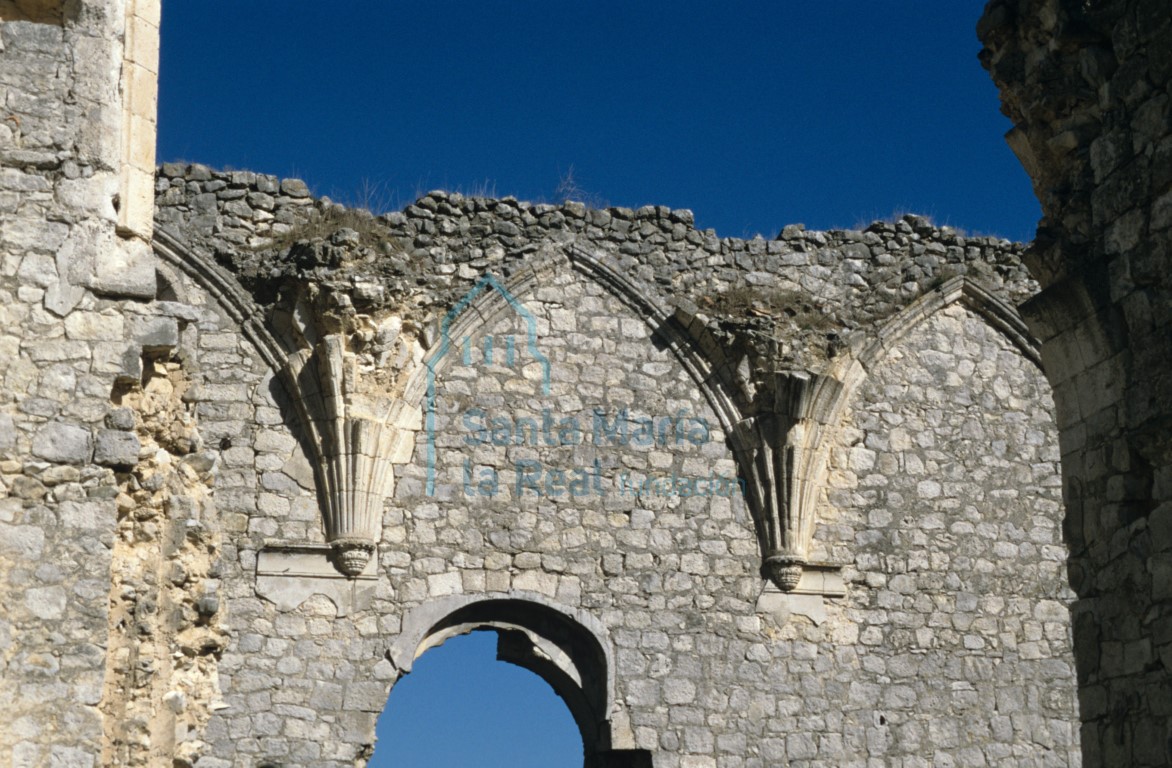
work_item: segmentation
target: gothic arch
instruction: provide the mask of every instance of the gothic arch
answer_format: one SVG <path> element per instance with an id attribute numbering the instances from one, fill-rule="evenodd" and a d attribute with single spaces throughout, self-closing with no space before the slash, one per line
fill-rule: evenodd
<path id="1" fill-rule="evenodd" d="M 272 371 L 279 374 L 283 366 L 283 361 L 289 353 L 263 325 L 261 315 L 252 298 L 236 281 L 213 262 L 199 255 L 162 227 L 154 229 L 152 244 L 154 252 L 168 267 L 166 271 L 177 271 L 186 275 L 202 288 L 231 319 L 236 322 Z"/>
<path id="2" fill-rule="evenodd" d="M 524 298 L 545 279 L 568 265 L 609 292 L 634 312 L 669 349 L 698 387 L 719 419 L 723 430 L 729 432 L 740 417 L 734 402 L 720 386 L 712 363 L 695 344 L 670 311 L 659 301 L 600 257 L 572 243 L 564 249 L 534 260 L 502 279 L 491 279 L 494 290 L 480 291 L 452 320 L 448 333 L 454 336 L 469 334 L 477 328 L 489 326 L 512 308 L 512 300 Z M 423 365 L 412 377 L 405 389 L 404 399 L 416 405 L 422 402 L 427 384 L 427 371 L 439 373 L 445 366 L 446 349 L 436 343 L 426 354 Z"/>
<path id="3" fill-rule="evenodd" d="M 828 374 L 842 382 L 842 388 L 833 394 L 827 405 L 834 423 L 842 413 L 842 409 L 868 376 L 907 335 L 949 306 L 959 303 L 981 316 L 988 325 L 1002 334 L 1018 349 L 1023 356 L 1041 370 L 1042 366 L 1038 342 L 1031 335 L 1024 321 L 1013 307 L 965 276 L 957 276 L 921 296 L 891 317 L 860 343 L 853 345 L 850 352 L 829 368 Z"/>
<path id="4" fill-rule="evenodd" d="M 1014 309 L 972 281 L 959 276 L 920 297 L 861 339 L 819 373 L 800 371 L 765 372 L 760 378 L 774 392 L 774 411 L 744 418 L 729 435 L 749 487 L 748 499 L 757 527 L 763 558 L 762 572 L 784 591 L 797 589 L 807 566 L 823 492 L 828 478 L 827 459 L 850 399 L 889 351 L 914 329 L 957 301 L 976 312 L 991 326 L 1009 338 L 1028 360 L 1040 367 L 1037 345 Z"/>
<path id="5" fill-rule="evenodd" d="M 217 265 L 196 253 L 161 228 L 156 234 L 155 253 L 206 290 L 242 330 L 286 389 L 298 422 L 291 425 L 314 469 L 328 543 L 332 544 L 336 566 L 349 577 L 363 572 L 381 537 L 382 502 L 393 494 L 397 466 L 409 463 L 417 435 L 423 428 L 421 411 L 430 379 L 448 363 L 444 341 L 432 338 L 420 363 L 413 366 L 399 392 L 382 392 L 363 386 L 347 359 L 346 341 L 337 334 L 314 339 L 312 348 L 297 348 L 292 338 L 276 335 L 267 327 L 251 296 Z M 457 336 L 491 324 L 550 276 L 569 265 L 624 303 L 649 327 L 656 342 L 662 343 L 685 369 L 714 412 L 727 436 L 741 419 L 737 407 L 721 383 L 720 373 L 681 324 L 674 313 L 600 257 L 574 245 L 536 257 L 503 279 L 486 276 L 490 289 L 476 290 L 445 330 Z"/>
<path id="6" fill-rule="evenodd" d="M 938 312 L 957 302 L 980 315 L 990 326 L 1003 334 L 1029 360 L 1041 369 L 1041 361 L 1038 342 L 1033 338 L 1023 319 L 1013 307 L 969 278 L 958 275 L 924 294 L 883 323 L 869 341 L 858 348 L 851 357 L 869 371 L 873 369 L 893 346 L 899 343 L 905 336 Z"/>

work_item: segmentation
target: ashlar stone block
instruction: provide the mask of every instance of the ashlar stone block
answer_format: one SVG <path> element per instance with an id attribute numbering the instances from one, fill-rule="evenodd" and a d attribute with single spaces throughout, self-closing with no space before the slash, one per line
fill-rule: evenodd
<path id="1" fill-rule="evenodd" d="M 135 433 L 121 430 L 103 429 L 98 432 L 94 447 L 94 462 L 106 466 L 128 466 L 137 463 L 141 442 Z"/>

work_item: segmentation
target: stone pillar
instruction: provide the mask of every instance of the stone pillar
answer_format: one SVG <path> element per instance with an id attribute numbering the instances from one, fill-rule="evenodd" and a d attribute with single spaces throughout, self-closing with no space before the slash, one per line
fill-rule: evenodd
<path id="1" fill-rule="evenodd" d="M 152 343 L 146 323 L 118 303 L 131 298 L 137 310 L 156 293 L 154 260 L 149 247 L 159 0 L 84 0 L 0 0 L 0 71 L 4 72 L 5 106 L 0 112 L 0 356 L 4 386 L 0 399 L 0 604 L 0 636 L 6 638 L 3 699 L 0 703 L 0 765 L 90 765 L 122 724 L 102 716 L 109 708 L 106 693 L 110 611 L 108 592 L 118 520 L 115 469 L 123 466 L 134 446 L 132 434 L 112 427 L 110 395 L 120 375 L 141 376 L 142 348 Z M 124 172 L 132 162 L 145 178 L 132 183 Z M 138 209 L 126 207 L 130 188 L 137 189 Z M 122 117 L 128 111 L 138 115 L 128 128 Z M 38 375 L 54 365 L 62 376 Z M 128 226 L 123 216 L 134 210 L 136 223 Z M 124 60 L 142 68 L 131 73 Z"/>
<path id="2" fill-rule="evenodd" d="M 160 0 L 128 0 L 126 11 L 121 87 L 123 95 L 121 163 L 118 217 L 118 231 L 125 236 L 137 236 L 149 241 L 153 230 L 155 158 L 157 118 L 159 50 Z"/>

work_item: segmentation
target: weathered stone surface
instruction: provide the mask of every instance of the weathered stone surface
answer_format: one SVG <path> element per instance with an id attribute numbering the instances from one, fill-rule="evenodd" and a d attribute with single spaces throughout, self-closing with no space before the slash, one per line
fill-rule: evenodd
<path id="1" fill-rule="evenodd" d="M 156 353 L 174 349 L 179 343 L 178 325 L 175 319 L 170 317 L 133 316 L 127 319 L 129 336 L 139 344 L 145 352 Z"/>
<path id="2" fill-rule="evenodd" d="M 66 595 L 64 589 L 59 586 L 29 589 L 26 595 L 25 603 L 32 614 L 41 619 L 58 619 L 63 616 L 66 605 Z"/>
<path id="3" fill-rule="evenodd" d="M 71 339 L 102 341 L 123 337 L 124 318 L 119 314 L 103 314 L 95 312 L 74 312 L 65 318 L 64 324 L 67 337 Z"/>
<path id="4" fill-rule="evenodd" d="M 93 459 L 95 463 L 106 466 L 129 466 L 137 463 L 141 445 L 137 436 L 132 432 L 108 429 L 98 430 L 94 446 L 94 452 Z"/>
<path id="5" fill-rule="evenodd" d="M 3 534 L 1 546 L 10 553 L 14 553 L 25 559 L 34 560 L 42 556 L 44 545 L 44 531 L 39 527 L 30 525 L 20 526 L 1 525 L 0 530 Z"/>
<path id="6" fill-rule="evenodd" d="M 841 337 L 890 314 L 922 291 L 956 275 L 968 274 L 986 284 L 1001 286 L 1015 300 L 1024 299 L 1034 290 L 1009 243 L 992 238 L 967 237 L 948 229 L 935 229 L 926 218 L 911 216 L 897 223 L 876 222 L 864 233 L 820 233 L 794 229 L 774 242 L 737 240 L 691 229 L 691 218 L 653 207 L 623 213 L 618 209 L 579 214 L 575 203 L 546 207 L 512 200 L 496 201 L 433 192 L 402 212 L 373 218 L 326 203 L 311 204 L 282 190 L 276 202 L 298 203 L 285 222 L 234 212 L 242 227 L 229 240 L 215 233 L 218 219 L 210 214 L 228 204 L 217 192 L 205 208 L 186 177 L 171 177 L 169 189 L 186 191 L 160 197 L 159 223 L 194 243 L 236 254 L 230 259 L 245 285 L 264 297 L 297 289 L 279 287 L 308 269 L 324 287 L 350 293 L 343 305 L 372 309 L 405 303 L 435 319 L 475 283 L 488 263 L 508 269 L 572 237 L 584 247 L 598 249 L 623 270 L 639 270 L 651 279 L 641 281 L 651 296 L 667 304 L 689 299 L 738 328 L 742 344 L 759 337 L 763 345 L 775 325 L 785 325 L 786 344 L 780 353 L 787 364 L 821 363 L 831 351 L 825 334 L 833 330 Z M 264 245 L 294 239 L 300 231 L 308 242 L 265 252 Z M 549 224 L 554 213 L 561 216 L 572 236 Z M 824 254 L 840 254 L 826 261 L 831 271 L 822 271 Z M 232 174 L 211 172 L 227 185 Z M 788 276 L 777 274 L 781 267 L 799 268 Z M 806 292 L 823 297 L 818 302 L 799 297 Z M 403 244 L 425 242 L 424 246 L 409 250 Z M 238 242 L 248 242 L 248 252 L 237 247 Z"/>
<path id="7" fill-rule="evenodd" d="M 21 197 L 0 222 L 0 333 L 5 423 L 0 416 L 0 639 L 18 697 L 0 703 L 0 757 L 16 764 L 148 764 L 150 748 L 202 766 L 273 763 L 341 768 L 365 755 L 392 680 L 388 646 L 400 670 L 451 621 L 497 629 L 510 660 L 568 665 L 553 680 L 578 680 L 606 730 L 586 746 L 673 768 L 755 768 L 761 765 L 1077 763 L 1070 695 L 1079 665 L 1087 765 L 1167 765 L 1169 548 L 1168 358 L 1169 24 L 1165 5 L 1131 0 L 1088 6 L 1031 0 L 991 3 L 980 31 L 1016 130 L 1009 140 L 1036 180 L 1047 219 L 1027 258 L 1044 291 L 1021 268 L 1022 248 L 933 227 L 919 216 L 831 234 L 787 226 L 776 241 L 728 239 L 694 229 L 692 214 L 655 206 L 601 211 L 431 192 L 402 212 L 376 217 L 311 199 L 303 181 L 168 163 L 154 181 L 161 228 L 157 254 L 116 219 L 144 190 L 123 185 L 122 73 L 145 49 L 135 30 L 158 23 L 151 4 L 0 23 L 0 71 L 22 144 L 1 152 L 0 192 Z M 733 424 L 787 413 L 769 372 L 782 368 L 838 378 L 843 396 L 821 422 L 795 420 L 776 447 L 773 477 L 821 482 L 800 518 L 811 558 L 839 575 L 842 589 L 763 597 L 761 530 L 799 507 L 782 491 L 770 516 L 736 489 L 746 473 L 728 444 Z M 257 569 L 274 540 L 326 549 L 319 491 L 346 465 L 338 509 L 376 511 L 371 576 L 351 582 L 317 567 L 323 588 Z M 469 290 L 484 292 L 435 375 L 432 429 L 387 413 L 422 413 L 428 354 L 439 355 L 443 318 Z M 1052 414 L 1028 338 L 1004 303 L 1026 301 L 1056 400 Z M 824 451 L 827 473 L 786 473 L 784 450 Z M 681 412 L 708 425 L 703 440 L 668 439 Z M 1057 504 L 1055 425 L 1063 430 L 1066 520 Z M 1063 532 L 1078 600 L 1068 616 Z M 234 275 L 198 257 L 216 252 Z M 0 145 L 17 135 L 4 120 Z"/>
<path id="8" fill-rule="evenodd" d="M 43 426 L 34 434 L 31 445 L 32 454 L 47 461 L 74 464 L 83 464 L 91 459 L 93 446 L 91 433 L 89 429 L 73 424 L 58 422 L 50 422 Z"/>
<path id="9" fill-rule="evenodd" d="M 394 676 L 377 672 L 379 638 L 399 638 L 406 613 L 431 610 L 439 623 L 445 601 L 509 597 L 527 606 L 551 605 L 598 636 L 617 666 L 609 743 L 683 764 L 716 765 L 721 755 L 776 754 L 787 760 L 920 760 L 920 743 L 851 740 L 850 734 L 874 727 L 876 700 L 890 724 L 959 733 L 976 711 L 989 718 L 1010 699 L 1043 696 L 1069 704 L 1074 675 L 1068 666 L 1042 666 L 1069 656 L 1068 624 L 1034 615 L 1040 596 L 984 574 L 972 562 L 987 560 L 1009 574 L 1028 570 L 1048 601 L 1062 592 L 1061 570 L 1038 565 L 1058 526 L 1027 525 L 1026 503 L 999 491 L 972 440 L 1037 445 L 1043 454 L 998 453 L 1000 475 L 1033 480 L 1055 451 L 1043 394 L 1022 348 L 961 306 L 963 292 L 939 287 L 962 274 L 1000 296 L 1026 295 L 1033 287 L 1013 265 L 1015 247 L 997 240 L 967 239 L 914 218 L 859 233 L 794 232 L 777 243 L 724 240 L 692 231 L 667 209 L 597 212 L 434 194 L 382 223 L 304 200 L 297 216 L 339 216 L 342 224 L 313 240 L 257 258 L 212 231 L 229 206 L 297 200 L 262 178 L 179 169 L 160 197 L 160 218 L 193 242 L 237 254 L 241 283 L 266 297 L 259 275 L 293 297 L 308 283 L 332 298 L 298 310 L 296 338 L 344 331 L 340 345 L 311 348 L 294 385 L 272 375 L 252 340 L 221 312 L 182 312 L 164 302 L 126 318 L 125 336 L 147 352 L 145 375 L 164 392 L 157 365 L 179 344 L 196 377 L 170 392 L 200 420 L 200 434 L 219 459 L 181 465 L 213 479 L 217 526 L 234 554 L 217 565 L 214 595 L 193 587 L 188 566 L 166 571 L 195 616 L 227 606 L 239 632 L 222 650 L 221 696 L 229 706 L 209 718 L 204 761 L 257 762 L 329 746 L 341 766 L 365 748 Z M 820 511 L 810 557 L 837 563 L 835 590 L 806 590 L 779 607 L 762 598 L 758 525 L 740 492 L 725 423 L 670 346 L 655 341 L 667 328 L 627 302 L 635 294 L 680 324 L 676 343 L 720 367 L 766 359 L 753 340 L 772 333 L 789 345 L 780 355 L 821 367 L 853 358 L 880 336 L 888 349 L 928 349 L 920 367 L 887 369 L 871 360 L 874 377 L 847 406 L 830 450 L 829 509 Z M 421 407 L 421 356 L 440 339 L 416 329 L 439 318 L 495 264 L 505 269 L 484 299 L 515 289 L 527 316 L 477 309 L 483 319 L 438 371 L 434 420 L 434 486 L 429 490 L 428 438 L 420 418 L 394 423 L 411 439 L 376 451 L 394 459 L 390 501 L 376 495 L 381 543 L 362 578 L 351 583 L 323 553 L 302 573 L 271 563 L 273 541 L 325 546 L 312 440 L 290 427 L 291 397 L 315 419 L 332 407 L 314 393 L 340 385 L 349 423 L 366 430 L 404 391 Z M 931 750 L 963 763 L 1029 749 L 1014 729 L 958 737 Z M 559 233 L 576 225 L 590 255 L 632 285 L 627 301 L 591 276 L 584 256 L 566 253 Z M 329 718 L 335 725 L 310 731 L 273 717 L 260 702 L 280 679 L 287 704 Z M 1057 733 L 1047 748 L 1069 758 L 1077 743 L 1070 708 L 1055 704 L 1038 717 Z M 747 715 L 702 728 L 672 719 L 680 712 L 719 714 L 723 700 Z M 394 237 L 429 237 L 427 261 L 414 266 L 393 249 Z M 806 291 L 826 291 L 849 310 L 820 321 L 822 309 L 801 304 Z M 987 552 L 954 551 L 966 524 L 987 532 Z M 931 323 L 931 335 L 899 345 L 888 325 Z M 289 333 L 279 301 L 256 311 L 274 333 Z M 245 729 L 271 734 L 286 749 L 221 735 Z M 174 293 L 206 305 L 205 287 L 183 276 Z M 943 416 L 942 403 L 958 401 L 994 420 Z M 765 713 L 805 709 L 818 725 L 799 727 Z M 1010 694 L 987 681 L 993 663 L 1013 669 Z M 769 322 L 782 298 L 799 306 L 800 322 Z M 100 411 L 111 430 L 140 423 L 123 409 Z M 343 682 L 326 697 L 317 690 L 341 668 L 324 659 L 346 658 Z M 939 678 L 968 693 L 947 704 L 934 697 Z M 153 333 L 147 318 L 181 319 L 188 329 Z M 731 377 L 724 385 L 739 409 L 756 408 Z M 383 237 L 391 237 L 390 260 L 366 259 Z M 703 435 L 691 441 L 675 420 L 703 422 Z M 577 420 L 581 439 L 557 432 L 561 418 Z M 909 487 L 889 496 L 882 483 L 904 474 Z M 907 409 L 888 412 L 887 394 L 914 383 L 896 399 Z M 146 692 L 123 695 L 127 707 L 146 707 Z M 178 436 L 156 419 L 160 446 Z M 884 417 L 861 427 L 849 420 L 874 412 Z M 370 494 L 360 471 L 348 487 Z M 1038 538 L 1023 549 L 1017 525 Z M 781 298 L 766 287 L 778 282 L 793 292 Z M 1005 423 L 1033 426 L 1000 436 Z M 422 281 L 408 299 L 406 278 Z M 963 471 L 983 478 L 964 486 Z"/>
<path id="10" fill-rule="evenodd" d="M 149 247 L 144 243 L 128 243 L 123 248 L 110 250 L 108 255 L 96 261 L 94 274 L 90 285 L 94 291 L 106 295 L 121 297 L 153 298 L 157 290 L 156 276 L 154 262 Z"/>
<path id="11" fill-rule="evenodd" d="M 13 449 L 16 445 L 16 432 L 15 423 L 11 415 L 4 413 L 0 413 L 0 454 L 4 454 Z"/>
<path id="12" fill-rule="evenodd" d="M 1168 92 L 1172 79 L 1172 16 L 1166 2 L 1118 0 L 1083 5 L 1030 0 L 990 3 L 981 22 L 982 61 L 1001 90 L 1002 110 L 1015 124 L 1009 142 L 1033 180 L 1044 214 L 1036 241 L 1025 257 L 1043 290 L 1022 309 L 1042 345 L 1062 432 L 1070 580 L 1079 597 L 1073 607 L 1085 765 L 1157 766 L 1172 762 L 1172 728 L 1164 704 L 1172 687 L 1172 636 L 1165 631 L 1172 617 L 1172 597 L 1165 587 L 1169 542 L 1154 543 L 1147 516 L 1171 499 L 1172 489 L 1154 482 L 1172 466 L 1172 336 L 1172 290 L 1168 266 L 1172 249 L 1166 201 L 1172 185 L 1172 136 Z"/>
<path id="13" fill-rule="evenodd" d="M 301 179 L 286 179 L 281 182 L 281 193 L 293 198 L 303 198 L 309 196 L 309 190 L 306 184 Z"/>
<path id="14" fill-rule="evenodd" d="M 44 301 L 45 308 L 56 315 L 64 317 L 70 313 L 79 304 L 86 294 L 83 288 L 68 283 L 64 281 L 57 281 L 48 287 L 45 292 Z"/>
<path id="15" fill-rule="evenodd" d="M 133 410 L 125 407 L 113 408 L 107 413 L 105 419 L 105 425 L 109 428 L 114 430 L 129 431 L 135 429 L 135 419 Z"/>
<path id="16" fill-rule="evenodd" d="M 128 26 L 124 2 L 103 0 L 65 11 L 62 2 L 0 2 L 0 99 L 6 104 L 0 118 L 0 393 L 0 502 L 5 529 L 0 546 L 0 601 L 6 606 L 0 628 L 6 694 L 0 702 L 0 764 L 76 766 L 117 763 L 113 756 L 102 761 L 103 731 L 97 712 L 107 665 L 110 548 L 114 540 L 113 472 L 91 463 L 91 431 L 100 423 L 114 386 L 101 345 L 122 344 L 124 307 L 104 304 L 93 294 L 154 298 L 156 261 L 147 242 L 130 243 L 114 232 L 123 150 L 123 36 Z"/>
<path id="17" fill-rule="evenodd" d="M 323 556 L 312 574 L 278 574 L 265 559 L 271 541 L 324 543 L 315 482 L 277 404 L 251 342 L 223 321 L 210 333 L 208 315 L 190 316 L 201 341 L 190 350 L 200 378 L 183 396 L 201 417 L 201 434 L 220 447 L 215 496 L 224 531 L 239 555 L 222 563 L 220 600 L 239 619 L 240 639 L 224 649 L 223 711 L 210 719 L 208 757 L 228 764 L 272 758 L 272 749 L 215 735 L 253 727 L 280 734 L 290 753 L 326 744 L 343 756 L 361 752 L 392 678 L 374 669 L 344 673 L 367 686 L 319 695 L 323 656 L 381 659 L 363 625 L 399 639 L 404 615 L 436 610 L 427 627 L 442 619 L 444 602 L 509 596 L 531 606 L 549 603 L 597 629 L 618 666 L 611 743 L 682 764 L 715 765 L 722 756 L 765 754 L 843 764 L 871 759 L 920 760 L 920 745 L 880 737 L 856 743 L 849 734 L 874 729 L 876 701 L 890 726 L 953 732 L 1027 697 L 1053 697 L 1038 725 L 1058 731 L 1047 748 L 1069 758 L 1077 743 L 1069 707 L 1072 671 L 1055 662 L 1070 656 L 1066 626 L 1048 605 L 1063 587 L 1054 541 L 1056 506 L 1033 510 L 1011 492 L 1027 479 L 1050 497 L 1055 448 L 1039 378 L 1022 349 L 952 298 L 923 304 L 949 265 L 1005 260 L 999 276 L 974 269 L 968 276 L 1004 296 L 1029 293 L 1006 243 L 963 238 L 916 219 L 835 235 L 794 230 L 784 242 L 754 244 L 689 233 L 670 211 L 589 212 L 434 194 L 385 222 L 392 232 L 429 236 L 437 263 L 372 273 L 359 266 L 379 241 L 346 214 L 337 228 L 359 233 L 294 247 L 253 273 L 241 250 L 242 282 L 277 271 L 285 291 L 309 280 L 337 296 L 299 321 L 373 330 L 365 347 L 341 346 L 342 367 L 319 366 L 300 380 L 340 383 L 351 406 L 388 389 L 401 392 L 423 349 L 412 328 L 441 314 L 493 264 L 540 270 L 516 289 L 537 330 L 535 347 L 549 362 L 550 392 L 543 392 L 544 368 L 528 345 L 524 317 L 481 311 L 488 319 L 442 370 L 436 385 L 434 493 L 428 493 L 427 437 L 421 432 L 395 468 L 394 498 L 384 510 L 375 586 L 355 585 L 371 602 L 350 606 L 348 583 Z M 819 364 L 850 358 L 880 333 L 893 361 L 924 352 L 914 365 L 869 361 L 874 378 L 857 389 L 830 453 L 829 509 L 821 509 L 811 556 L 844 564 L 835 598 L 802 592 L 806 604 L 769 607 L 764 599 L 756 527 L 742 497 L 674 494 L 678 478 L 738 475 L 720 418 L 667 347 L 654 343 L 654 324 L 604 286 L 556 261 L 568 220 L 609 229 L 579 234 L 603 262 L 665 308 L 682 293 L 693 298 L 681 313 L 702 355 L 729 354 L 699 307 L 743 315 L 730 337 L 770 329 L 794 344 L 785 355 Z M 754 292 L 772 281 L 813 290 L 858 292 L 839 299 L 857 309 L 833 318 L 854 333 L 827 356 L 801 326 L 752 325 L 753 310 L 768 315 L 775 297 Z M 278 677 L 305 693 L 294 705 L 334 717 L 337 727 L 316 735 L 266 719 L 257 701 Z M 934 744 L 932 752 L 964 765 L 1027 749 L 1011 726 Z M 611 443 L 604 431 L 682 412 L 706 422 L 703 439 Z M 914 244 L 945 257 L 927 266 L 905 294 L 883 293 L 889 265 L 915 262 Z M 220 195 L 243 181 L 207 170 L 218 190 L 194 193 L 189 206 L 202 217 L 251 197 Z M 184 198 L 165 193 L 159 216 L 202 244 L 215 234 L 186 219 Z M 724 699 L 743 716 L 701 728 L 672 721 L 681 712 L 719 712 Z M 584 439 L 542 437 L 543 412 L 579 420 Z M 572 492 L 572 472 L 598 458 L 598 479 Z M 555 265 L 547 268 L 499 238 L 522 238 Z M 817 725 L 797 727 L 767 713 L 806 710 Z M 273 640 L 301 643 L 297 658 L 263 652 Z M 894 316 L 921 330 L 907 340 L 883 328 Z M 1045 595 L 1019 592 L 1019 580 L 990 576 L 1025 572 Z M 487 417 L 507 415 L 509 434 L 495 444 Z M 427 286 L 403 308 L 401 275 Z M 1013 685 L 989 684 L 991 665 L 1004 666 Z M 985 550 L 957 549 L 973 537 L 964 526 L 982 531 Z M 981 441 L 1007 444 L 987 467 Z M 936 697 L 940 678 L 961 693 L 947 702 Z M 538 425 L 533 437 L 512 438 L 523 418 Z M 257 191 L 282 202 L 278 188 L 257 176 Z M 840 282 L 820 271 L 826 265 L 859 278 Z M 173 178 L 167 190 L 191 190 L 191 178 Z M 642 228 L 665 235 L 663 242 L 643 243 Z M 483 224 L 484 240 L 456 234 Z M 595 408 L 607 419 L 595 444 Z M 670 299 L 659 286 L 678 285 Z"/>

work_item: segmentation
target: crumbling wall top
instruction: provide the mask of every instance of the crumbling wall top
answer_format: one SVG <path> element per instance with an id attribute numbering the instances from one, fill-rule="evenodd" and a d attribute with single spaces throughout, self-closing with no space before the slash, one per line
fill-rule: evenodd
<path id="1" fill-rule="evenodd" d="M 750 338 L 777 366 L 819 368 L 856 334 L 874 327 L 928 291 L 961 274 L 1015 305 L 1037 289 L 1021 264 L 1022 244 L 933 225 L 927 218 L 908 215 L 894 222 L 876 221 L 863 230 L 809 231 L 801 225 L 785 226 L 774 240 L 721 238 L 712 230 L 696 230 L 692 212 L 657 206 L 596 210 L 574 201 L 554 205 L 432 191 L 401 211 L 377 215 L 313 197 L 303 181 L 240 171 L 215 171 L 203 165 L 161 165 L 156 182 L 159 225 L 232 270 L 261 306 L 272 309 L 309 290 L 332 331 L 362 332 L 354 318 L 395 312 L 423 330 L 437 319 L 487 271 L 505 275 L 574 247 L 598 257 L 663 307 L 683 306 L 742 338 Z"/>

